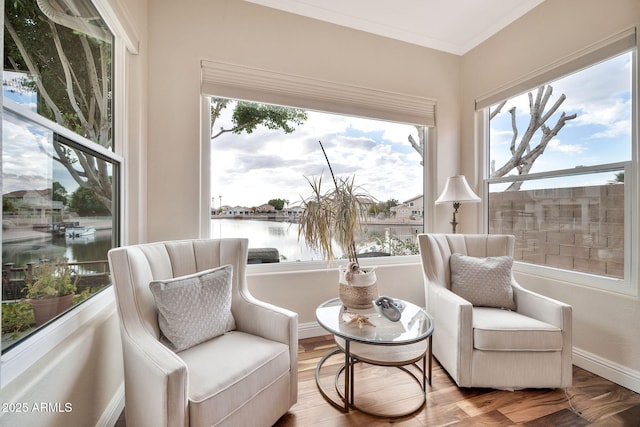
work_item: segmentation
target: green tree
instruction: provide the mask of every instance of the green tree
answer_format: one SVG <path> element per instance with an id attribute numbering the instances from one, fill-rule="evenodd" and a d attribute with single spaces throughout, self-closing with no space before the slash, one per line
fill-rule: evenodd
<path id="1" fill-rule="evenodd" d="M 67 205 L 68 201 L 68 193 L 65 187 L 59 182 L 55 181 L 52 186 L 52 200 L 55 201 L 59 201 L 63 203 L 65 205 Z"/>
<path id="2" fill-rule="evenodd" d="M 12 202 L 9 198 L 5 197 L 2 197 L 2 206 L 3 212 L 14 212 L 16 209 Z"/>
<path id="3" fill-rule="evenodd" d="M 619 172 L 614 175 L 614 179 L 610 180 L 609 183 L 612 184 L 624 183 L 624 170 L 623 172 Z"/>
<path id="4" fill-rule="evenodd" d="M 267 202 L 270 205 L 274 207 L 277 211 L 281 211 L 288 202 L 288 200 L 277 198 L 279 199 L 272 199 Z"/>
<path id="5" fill-rule="evenodd" d="M 70 208 L 76 211 L 80 216 L 93 216 L 108 215 L 111 211 L 104 204 L 100 198 L 91 190 L 81 187 L 72 193 L 70 203 Z"/>
<path id="6" fill-rule="evenodd" d="M 293 108 L 264 104 L 242 101 L 235 102 L 232 118 L 232 126 L 226 129 L 221 127 L 216 130 L 216 123 L 222 111 L 235 101 L 222 98 L 212 98 L 211 105 L 211 139 L 215 139 L 225 133 L 230 133 L 241 134 L 243 131 L 250 135 L 257 127 L 261 125 L 271 130 L 281 130 L 288 134 L 293 132 L 296 126 L 301 125 L 307 118 L 307 113 L 303 110 Z"/>
<path id="7" fill-rule="evenodd" d="M 390 208 L 399 204 L 398 199 L 390 199 L 385 202 L 380 202 L 374 205 L 370 206 L 368 213 L 372 215 L 377 215 L 381 213 L 388 215 L 390 212 Z"/>
<path id="8" fill-rule="evenodd" d="M 82 8 L 60 10 L 35 0 L 12 0 L 5 3 L 4 70 L 22 73 L 25 77 L 14 82 L 23 89 L 37 94 L 37 113 L 109 149 L 112 145 L 112 105 L 111 101 L 112 35 L 102 20 L 95 18 L 99 15 L 89 2 L 83 2 Z M 78 149 L 68 147 L 54 140 L 54 159 L 64 166 L 80 187 L 92 190 L 109 210 L 112 198 L 112 184 L 106 162 Z M 43 4 L 42 11 L 37 4 Z"/>

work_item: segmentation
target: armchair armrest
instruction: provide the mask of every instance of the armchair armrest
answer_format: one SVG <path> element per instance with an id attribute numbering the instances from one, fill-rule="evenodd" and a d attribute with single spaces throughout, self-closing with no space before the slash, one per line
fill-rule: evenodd
<path id="1" fill-rule="evenodd" d="M 232 308 L 237 330 L 245 332 L 287 345 L 289 349 L 291 383 L 290 384 L 290 404 L 292 405 L 297 402 L 298 390 L 298 314 L 292 311 L 266 303 L 255 298 L 246 289 L 240 292 L 240 297 L 236 305 Z"/>
<path id="2" fill-rule="evenodd" d="M 233 308 L 233 313 L 236 323 L 236 328 L 241 331 L 245 332 L 271 340 L 295 347 L 297 353 L 298 329 L 298 316 L 295 312 L 258 300 L 247 292 L 243 292 L 239 301 Z"/>
<path id="3" fill-rule="evenodd" d="M 513 280 L 512 285 L 517 308 L 517 312 L 533 318 L 553 325 L 563 330 L 571 327 L 572 306 L 536 293 L 526 289 Z"/>
<path id="4" fill-rule="evenodd" d="M 562 357 L 562 374 L 561 383 L 564 388 L 572 385 L 572 355 L 573 351 L 572 342 L 572 306 L 536 293 L 526 289 L 513 280 L 512 283 L 516 300 L 517 312 L 550 324 L 560 328 L 563 338 Z"/>
<path id="5" fill-rule="evenodd" d="M 188 378 L 186 365 L 176 354 L 150 335 L 144 333 L 134 336 L 122 327 L 124 362 L 125 360 L 125 405 L 127 421 L 133 425 L 148 426 L 158 426 L 163 425 L 180 427 L 189 425 L 188 400 Z"/>
<path id="6" fill-rule="evenodd" d="M 471 303 L 444 287 L 428 282 L 428 310 L 434 319 L 434 354 L 439 361 L 462 387 L 471 381 L 471 356 L 473 348 L 473 307 Z"/>

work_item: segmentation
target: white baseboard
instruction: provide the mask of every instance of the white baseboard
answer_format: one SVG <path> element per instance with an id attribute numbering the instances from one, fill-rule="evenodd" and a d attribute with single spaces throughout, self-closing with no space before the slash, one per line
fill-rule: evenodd
<path id="1" fill-rule="evenodd" d="M 113 427 L 116 423 L 120 415 L 124 409 L 125 404 L 124 393 L 124 380 L 118 389 L 105 409 L 100 418 L 96 423 L 96 427 Z"/>
<path id="2" fill-rule="evenodd" d="M 320 336 L 327 335 L 330 333 L 323 328 L 316 322 L 310 322 L 308 323 L 302 323 L 298 325 L 298 334 L 300 339 L 302 339 Z"/>
<path id="3" fill-rule="evenodd" d="M 627 388 L 637 393 L 640 393 L 640 372 L 631 369 L 581 349 L 574 347 L 573 352 L 573 364 L 600 376 L 617 384 Z"/>

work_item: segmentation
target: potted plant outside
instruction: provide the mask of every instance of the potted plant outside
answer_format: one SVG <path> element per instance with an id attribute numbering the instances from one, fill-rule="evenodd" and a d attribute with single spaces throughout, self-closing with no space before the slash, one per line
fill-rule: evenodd
<path id="1" fill-rule="evenodd" d="M 372 303 L 378 296 L 375 272 L 373 268 L 364 269 L 360 267 L 357 254 L 356 237 L 360 230 L 362 222 L 366 221 L 366 210 L 363 205 L 362 200 L 371 198 L 361 187 L 355 185 L 355 177 L 344 178 L 336 177 L 321 141 L 319 142 L 333 181 L 333 188 L 323 193 L 322 186 L 322 177 L 310 179 L 306 178 L 312 188 L 312 195 L 302 201 L 303 207 L 303 212 L 300 217 L 300 223 L 298 239 L 303 239 L 310 248 L 321 253 L 327 261 L 336 259 L 333 246 L 334 241 L 348 260 L 348 266 L 340 266 L 339 279 L 339 295 L 344 305 L 350 308 L 362 309 L 372 307 Z"/>
<path id="2" fill-rule="evenodd" d="M 34 266 L 32 272 L 26 276 L 26 295 L 27 301 L 32 307 L 34 314 L 36 326 L 40 326 L 66 310 L 71 306 L 76 289 L 77 276 L 75 276 L 66 259 L 59 263 L 43 262 Z"/>

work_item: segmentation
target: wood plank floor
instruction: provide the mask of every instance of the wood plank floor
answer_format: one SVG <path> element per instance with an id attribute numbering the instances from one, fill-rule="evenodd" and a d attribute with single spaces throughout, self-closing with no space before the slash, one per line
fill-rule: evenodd
<path id="1" fill-rule="evenodd" d="M 373 417 L 354 410 L 344 414 L 327 403 L 318 391 L 315 381 L 315 368 L 321 357 L 335 347 L 332 336 L 300 340 L 299 351 L 299 392 L 298 403 L 277 422 L 276 427 L 327 426 L 384 426 L 393 424 L 403 426 L 507 426 L 520 425 L 529 427 L 548 426 L 640 426 L 640 395 L 580 368 L 574 366 L 573 386 L 566 390 L 534 389 L 511 392 L 485 389 L 459 389 L 434 359 L 432 385 L 427 387 L 427 400 L 424 408 L 412 416 L 396 419 Z M 407 399 L 405 393 L 394 392 L 386 395 L 385 405 L 402 407 Z M 368 374 L 357 372 L 357 386 L 362 382 L 369 382 L 376 373 Z M 408 395 L 420 390 L 407 378 Z M 385 390 L 378 390 L 378 395 L 385 394 Z"/>
<path id="2" fill-rule="evenodd" d="M 425 406 L 415 414 L 402 418 L 383 418 L 370 416 L 355 410 L 345 414 L 327 403 L 318 391 L 315 380 L 315 369 L 319 359 L 335 347 L 332 335 L 300 340 L 299 347 L 299 387 L 298 402 L 276 423 L 274 427 L 305 427 L 382 426 L 395 425 L 411 427 L 434 426 L 492 426 L 561 427 L 565 426 L 632 427 L 640 426 L 640 395 L 580 368 L 574 366 L 573 386 L 565 390 L 546 389 L 538 390 L 531 389 L 512 392 L 487 389 L 459 389 L 434 358 L 432 386 L 427 386 L 427 397 Z M 380 405 L 388 409 L 400 410 L 415 404 L 415 396 L 420 393 L 416 383 L 396 369 L 365 366 L 357 368 L 357 403 L 359 407 Z M 115 427 L 126 427 L 126 422 L 123 414 Z M 328 365 L 340 363 L 340 358 L 328 360 Z M 384 384 L 395 383 L 394 388 L 390 393 Z M 371 387 L 371 394 L 361 388 L 366 385 Z M 330 377 L 328 389 L 334 386 Z"/>

